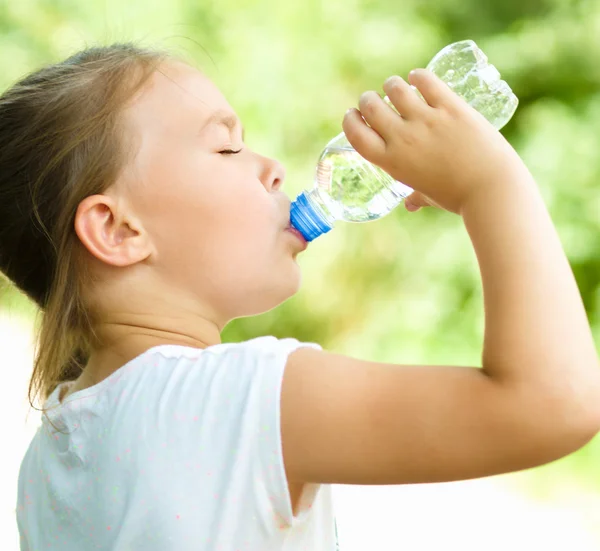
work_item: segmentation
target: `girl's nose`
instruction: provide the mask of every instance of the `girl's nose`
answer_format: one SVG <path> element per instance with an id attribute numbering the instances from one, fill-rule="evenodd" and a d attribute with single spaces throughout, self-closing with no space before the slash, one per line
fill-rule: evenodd
<path id="1" fill-rule="evenodd" d="M 285 179 L 285 169 L 281 163 L 273 159 L 262 157 L 263 164 L 262 169 L 261 180 L 263 184 L 268 191 L 278 190 L 282 187 Z"/>

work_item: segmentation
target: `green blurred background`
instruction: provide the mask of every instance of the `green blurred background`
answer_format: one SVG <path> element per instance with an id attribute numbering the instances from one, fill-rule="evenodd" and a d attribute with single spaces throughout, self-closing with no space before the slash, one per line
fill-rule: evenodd
<path id="1" fill-rule="evenodd" d="M 243 120 L 249 147 L 281 160 L 288 169 L 287 192 L 292 197 L 306 187 L 311 187 L 315 163 L 325 143 L 340 131 L 343 114 L 367 88 L 379 90 L 390 74 L 406 75 L 410 69 L 423 65 L 448 42 L 473 38 L 498 68 L 522 101 L 515 117 L 503 131 L 536 175 L 579 282 L 596 339 L 600 343 L 600 251 L 600 194 L 597 187 L 600 165 L 600 4 L 595 0 L 344 0 L 290 2 L 283 0 L 114 0 L 4 0 L 0 5 L 0 83 L 2 90 L 28 72 L 92 44 L 129 40 L 171 49 L 213 77 Z M 478 266 L 459 217 L 429 209 L 412 215 L 400 208 L 382 220 L 362 225 L 342 224 L 318 241 L 300 259 L 305 276 L 301 292 L 278 309 L 256 318 L 235 321 L 225 330 L 224 341 L 234 341 L 266 334 L 317 342 L 328 349 L 374 360 L 406 363 L 479 364 L 483 332 L 483 311 Z M 600 442 L 598 438 L 581 451 L 558 462 L 511 478 L 521 489 L 540 499 L 578 490 L 600 492 Z M 0 307 L 29 316 L 34 312 L 22 297 L 10 292 L 3 297 Z"/>

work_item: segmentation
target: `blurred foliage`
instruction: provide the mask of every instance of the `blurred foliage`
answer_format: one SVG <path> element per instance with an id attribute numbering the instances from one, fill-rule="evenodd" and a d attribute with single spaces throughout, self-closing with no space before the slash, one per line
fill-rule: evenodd
<path id="1" fill-rule="evenodd" d="M 308 0 L 301 2 L 234 0 L 130 0 L 122 4 L 119 0 L 0 0 L 0 83 L 3 88 L 42 64 L 57 61 L 88 45 L 133 39 L 170 48 L 201 68 L 218 83 L 244 122 L 250 147 L 282 160 L 288 169 L 287 192 L 291 197 L 312 184 L 315 163 L 325 143 L 339 132 L 343 115 L 366 89 L 379 89 L 390 74 L 406 75 L 413 67 L 422 66 L 447 43 L 468 38 L 476 40 L 522 100 L 514 120 L 503 131 L 534 172 L 557 226 L 582 291 L 596 339 L 600 339 L 600 254 L 596 246 L 600 233 L 600 196 L 596 186 L 600 173 L 600 3 L 596 0 L 412 0 Z M 367 224 L 341 224 L 328 235 L 314 242 L 301 259 L 305 279 L 301 292 L 278 309 L 258 317 L 232 322 L 223 335 L 226 342 L 267 334 L 318 342 L 328 349 L 378 361 L 479 365 L 483 331 L 483 310 L 478 267 L 467 235 L 457 216 L 429 210 L 412 215 L 399 208 L 384 219 Z M 519 477 L 540 494 L 575 486 L 600 490 L 600 440 L 596 440 L 577 454 Z"/>

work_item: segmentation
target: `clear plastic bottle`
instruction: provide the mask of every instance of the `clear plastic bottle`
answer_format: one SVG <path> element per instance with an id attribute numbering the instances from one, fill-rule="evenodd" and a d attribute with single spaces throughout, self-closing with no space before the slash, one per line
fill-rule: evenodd
<path id="1" fill-rule="evenodd" d="M 317 164 L 314 189 L 301 193 L 291 205 L 291 224 L 309 241 L 331 230 L 335 221 L 364 222 L 382 218 L 397 206 L 412 192 L 411 188 L 395 180 L 380 168 L 368 162 L 355 151 L 342 132 L 327 144 Z M 473 41 L 468 40 L 448 45 L 434 57 L 427 67 L 447 84 L 499 130 L 511 119 L 518 105 L 518 99 L 506 82 L 502 81 L 499 73 Z M 392 104 L 386 96 L 385 101 Z"/>

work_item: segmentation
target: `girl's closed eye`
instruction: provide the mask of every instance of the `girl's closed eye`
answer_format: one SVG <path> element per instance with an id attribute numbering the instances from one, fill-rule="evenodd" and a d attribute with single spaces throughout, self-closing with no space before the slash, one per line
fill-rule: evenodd
<path id="1" fill-rule="evenodd" d="M 243 150 L 242 149 L 236 150 L 227 149 L 225 150 L 219 151 L 220 154 L 227 155 L 234 155 L 239 153 Z"/>

